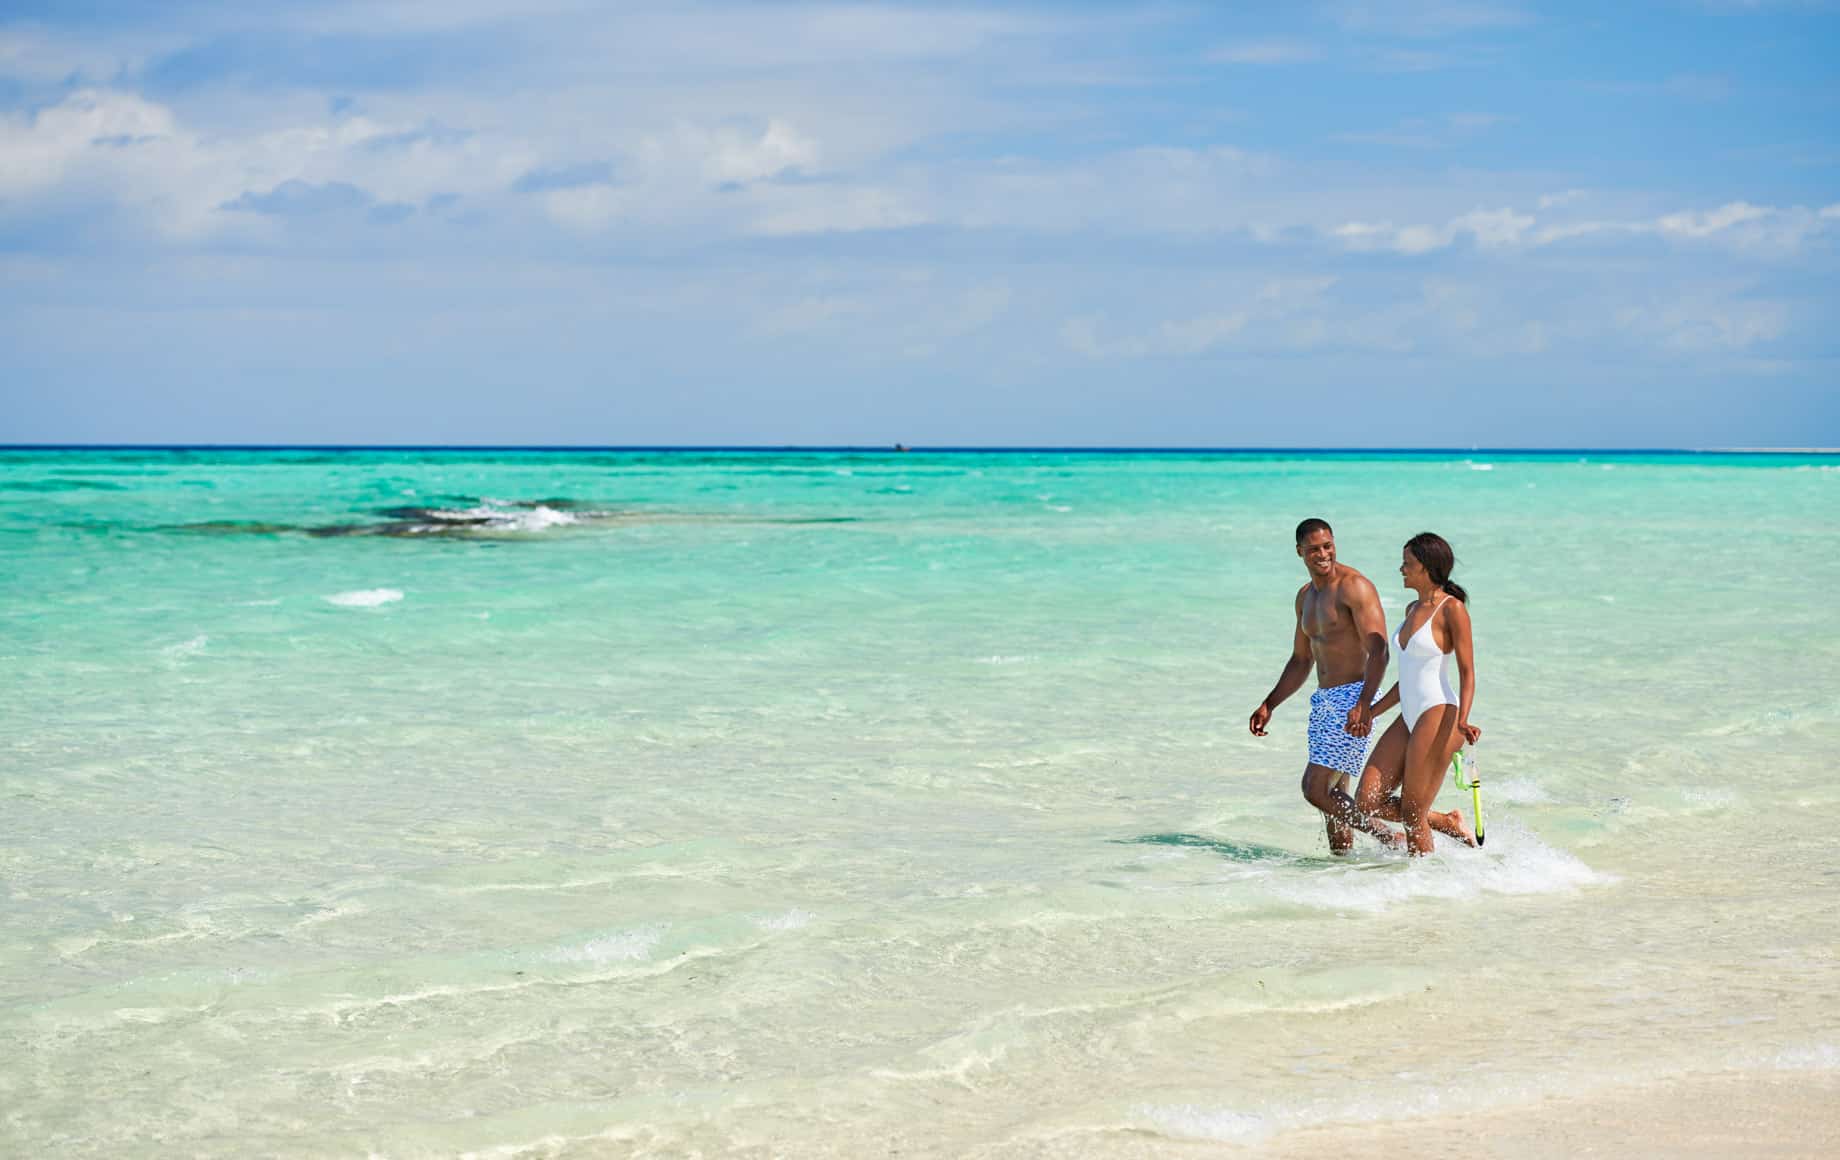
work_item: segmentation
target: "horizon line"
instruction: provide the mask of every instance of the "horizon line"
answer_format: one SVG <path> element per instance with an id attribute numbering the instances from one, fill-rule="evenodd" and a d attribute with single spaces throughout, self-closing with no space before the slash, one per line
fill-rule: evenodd
<path id="1" fill-rule="evenodd" d="M 1759 455 L 1840 455 L 1840 447 L 1487 447 L 1288 446 L 1270 445 L 1204 446 L 1015 445 L 787 444 L 568 444 L 230 443 L 0 443 L 0 451 L 169 451 L 456 452 L 479 451 L 577 452 L 880 453 L 1011 454 L 1036 453 L 1179 454 L 1239 454 L 1330 453 L 1551 455 L 1556 454 L 1653 454 L 1676 455 L 1736 454 Z"/>

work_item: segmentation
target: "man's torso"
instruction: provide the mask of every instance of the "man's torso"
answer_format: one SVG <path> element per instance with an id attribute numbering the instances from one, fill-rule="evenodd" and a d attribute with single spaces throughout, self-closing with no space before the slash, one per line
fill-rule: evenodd
<path id="1" fill-rule="evenodd" d="M 1354 569 L 1338 565 L 1335 576 L 1320 589 L 1311 583 L 1303 588 L 1300 612 L 1300 626 L 1310 641 L 1319 687 L 1332 687 L 1363 679 L 1366 655 L 1359 628 L 1344 594 L 1367 580 Z"/>

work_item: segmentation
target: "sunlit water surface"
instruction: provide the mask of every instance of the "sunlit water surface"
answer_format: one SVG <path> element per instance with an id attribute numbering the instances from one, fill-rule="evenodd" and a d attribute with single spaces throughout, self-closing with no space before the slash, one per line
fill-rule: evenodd
<path id="1" fill-rule="evenodd" d="M 1835 755 L 1840 749 L 1840 460 L 1811 457 L 935 454 L 9 452 L 0 455 L 0 700 L 7 708 L 0 786 L 0 1152 L 26 1156 L 1154 1155 L 1202 1141 L 1254 1142 L 1291 1127 L 1480 1108 L 1702 1071 L 1834 1068 L 1840 1061 Z M 1308 514 L 1335 522 L 1343 560 L 1374 577 L 1397 623 L 1399 544 L 1428 527 L 1455 544 L 1476 627 L 1489 843 L 1411 865 L 1371 848 L 1337 863 L 1299 795 L 1305 698 L 1286 703 L 1263 741 L 1243 724 L 1285 659 L 1300 568 L 1289 533 Z"/>

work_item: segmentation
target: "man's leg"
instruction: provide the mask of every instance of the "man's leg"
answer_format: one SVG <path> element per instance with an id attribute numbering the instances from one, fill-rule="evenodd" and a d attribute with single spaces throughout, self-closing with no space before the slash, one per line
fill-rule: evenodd
<path id="1" fill-rule="evenodd" d="M 1361 814 L 1346 791 L 1347 774 L 1321 765 L 1311 764 L 1306 767 L 1302 782 L 1302 792 L 1307 801 L 1324 814 L 1332 852 L 1338 854 L 1346 853 L 1352 846 L 1352 830 L 1359 830 L 1369 834 L 1389 847 L 1399 844 L 1400 839 L 1390 830 Z"/>
<path id="2" fill-rule="evenodd" d="M 1325 814 L 1325 826 L 1331 853 L 1338 855 L 1346 854 L 1352 849 L 1354 832 L 1351 826 L 1330 814 Z M 1349 775 L 1341 774 L 1333 784 L 1333 791 L 1347 797 L 1349 786 Z"/>

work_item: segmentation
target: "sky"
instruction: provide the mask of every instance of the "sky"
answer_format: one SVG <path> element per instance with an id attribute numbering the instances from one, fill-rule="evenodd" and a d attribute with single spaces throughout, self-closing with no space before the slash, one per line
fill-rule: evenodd
<path id="1" fill-rule="evenodd" d="M 582 3 L 571 0 L 353 0 L 223 4 L 5 1 L 0 13 L 0 442 L 387 444 L 1614 447 L 1840 446 L 1840 2 L 1396 0 L 1226 4 Z"/>

